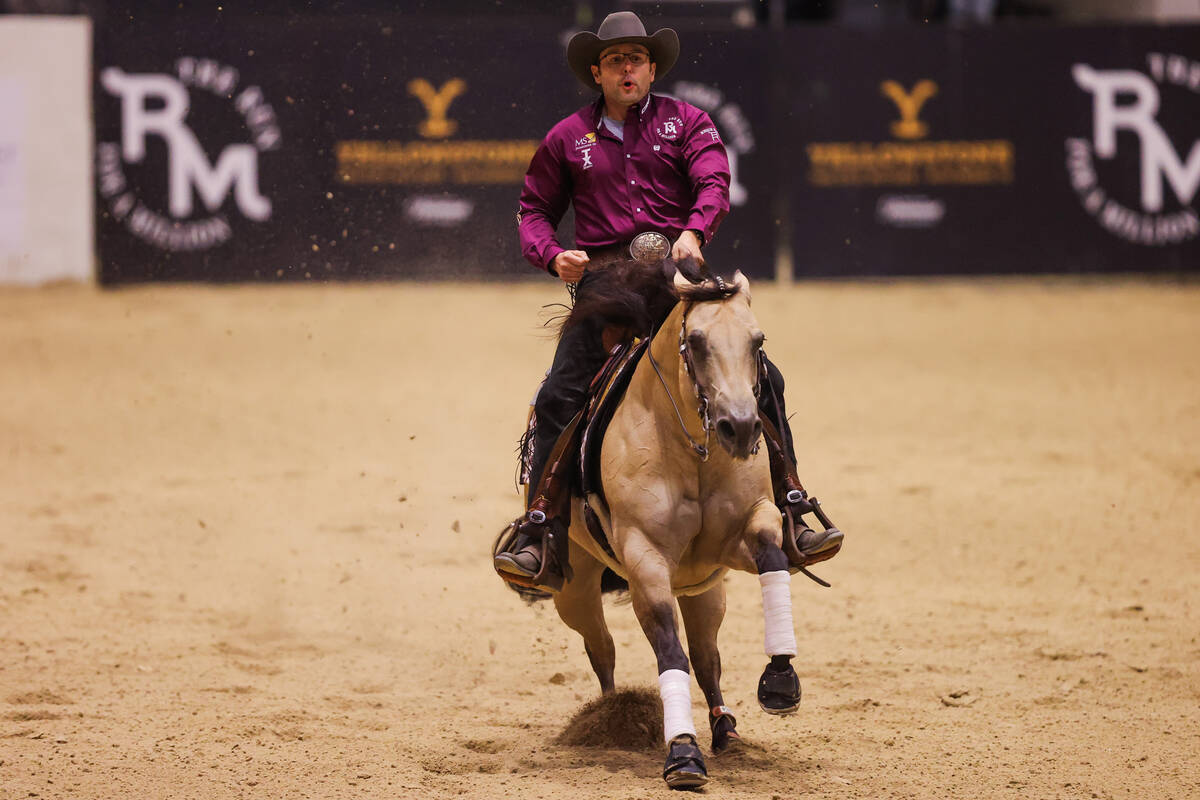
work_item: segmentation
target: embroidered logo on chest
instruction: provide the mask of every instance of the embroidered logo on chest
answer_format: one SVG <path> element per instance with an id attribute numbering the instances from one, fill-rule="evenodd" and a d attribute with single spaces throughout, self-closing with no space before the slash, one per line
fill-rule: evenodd
<path id="1" fill-rule="evenodd" d="M 581 167 L 585 170 L 592 168 L 594 166 L 591 155 L 591 149 L 597 145 L 597 134 L 593 131 L 586 134 L 582 137 L 574 140 L 574 148 L 581 160 Z"/>
<path id="2" fill-rule="evenodd" d="M 656 132 L 659 137 L 664 140 L 673 142 L 677 140 L 683 133 L 684 128 L 682 119 L 678 116 L 671 116 L 660 123 L 656 128 Z"/>

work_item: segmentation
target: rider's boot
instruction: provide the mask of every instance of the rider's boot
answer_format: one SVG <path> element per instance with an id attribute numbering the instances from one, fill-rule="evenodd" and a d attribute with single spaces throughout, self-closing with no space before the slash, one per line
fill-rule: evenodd
<path id="1" fill-rule="evenodd" d="M 782 514 L 784 527 L 783 548 L 793 567 L 798 569 L 830 559 L 838 553 L 843 541 L 843 534 L 829 522 L 816 499 L 808 496 L 797 475 L 795 461 L 791 458 L 785 443 L 785 439 L 768 415 L 762 414 L 764 441 L 768 450 L 775 501 Z M 816 531 L 805 522 L 802 515 L 813 512 L 822 523 L 824 530 Z"/>
<path id="2" fill-rule="evenodd" d="M 760 361 L 760 384 L 759 403 L 764 433 L 764 440 L 768 450 L 775 502 L 781 511 L 784 527 L 783 548 L 794 571 L 830 559 L 839 552 L 844 536 L 830 521 L 815 498 L 809 497 L 798 477 L 792 435 L 784 407 L 783 393 L 784 381 L 778 370 L 764 355 Z M 803 515 L 813 512 L 825 530 L 815 531 L 804 522 Z"/>
<path id="3" fill-rule="evenodd" d="M 523 516 L 514 521 L 498 543 L 494 556 L 494 567 L 506 581 L 521 586 L 531 587 L 545 591 L 558 591 L 562 586 L 565 578 L 569 578 L 567 526 L 570 512 L 570 489 L 580 418 L 578 414 L 559 436 L 544 463 L 539 452 L 533 454 L 528 509 Z"/>

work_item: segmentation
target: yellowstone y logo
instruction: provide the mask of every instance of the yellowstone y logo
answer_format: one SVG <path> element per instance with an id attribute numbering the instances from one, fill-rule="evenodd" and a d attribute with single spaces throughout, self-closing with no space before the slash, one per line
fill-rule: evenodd
<path id="1" fill-rule="evenodd" d="M 457 131 L 458 123 L 446 117 L 450 104 L 467 90 L 466 82 L 459 78 L 454 78 L 448 81 L 439 89 L 435 90 L 425 78 L 415 78 L 408 83 L 408 92 L 420 100 L 426 111 L 427 117 L 419 126 L 418 131 L 424 138 L 441 139 L 450 137 Z"/>
<path id="2" fill-rule="evenodd" d="M 900 84 L 892 80 L 886 80 L 881 83 L 882 94 L 892 100 L 901 115 L 901 119 L 891 123 L 890 130 L 895 137 L 901 139 L 917 139 L 925 137 L 929 130 L 928 125 L 917 118 L 923 105 L 938 92 L 937 84 L 930 80 L 925 79 L 917 82 L 911 92 L 906 92 Z"/>
<path id="3" fill-rule="evenodd" d="M 241 87 L 238 69 L 208 59 L 182 58 L 176 61 L 174 74 L 155 73 L 133 74 L 112 66 L 101 71 L 100 85 L 121 104 L 121 141 L 97 144 L 97 178 L 99 191 L 112 217 L 139 238 L 166 251 L 203 251 L 231 240 L 232 224 L 223 209 L 232 193 L 237 212 L 251 221 L 262 222 L 271 218 L 272 202 L 259 189 L 259 155 L 279 149 L 281 137 L 275 114 L 258 86 Z M 218 97 L 222 106 L 232 104 L 231 131 L 237 129 L 250 141 L 234 141 L 220 148 L 214 164 L 207 155 L 215 142 L 202 142 L 187 120 L 197 98 L 192 92 Z M 166 175 L 147 171 L 154 162 L 147 160 L 148 145 L 156 138 L 166 145 Z M 155 198 L 162 195 L 161 184 L 165 178 L 166 214 Z M 195 218 L 197 196 L 208 215 Z M 209 99 L 206 113 L 215 105 Z"/>
<path id="4" fill-rule="evenodd" d="M 814 142 L 805 147 L 810 160 L 809 182 L 817 186 L 886 186 L 907 187 L 949 185 L 1001 185 L 1013 182 L 1014 148 L 1012 141 L 1002 139 L 980 140 L 925 140 L 932 130 L 930 124 L 920 119 L 921 112 L 939 93 L 938 83 L 930 79 L 917 80 L 909 90 L 895 80 L 887 79 L 880 83 L 880 95 L 890 101 L 901 117 L 889 123 L 888 130 L 895 139 L 890 141 L 852 141 Z"/>
<path id="5" fill-rule="evenodd" d="M 1184 134 L 1185 160 L 1176 149 L 1169 132 L 1159 121 L 1165 88 L 1170 92 L 1171 102 L 1191 102 L 1193 110 L 1182 118 L 1194 120 L 1200 115 L 1200 63 L 1179 55 L 1154 53 L 1147 54 L 1147 73 L 1131 70 L 1099 70 L 1082 63 L 1073 65 L 1072 76 L 1077 86 L 1092 95 L 1092 137 L 1066 139 L 1067 169 L 1072 184 L 1085 210 L 1113 235 L 1134 244 L 1168 247 L 1200 236 L 1200 219 L 1192 205 L 1200 185 L 1200 138 L 1189 142 L 1185 138 L 1198 127 L 1173 132 Z M 1139 209 L 1130 208 L 1130 198 L 1114 199 L 1099 176 L 1099 162 L 1111 162 L 1116 167 L 1138 165 L 1140 196 L 1135 201 Z M 1119 132 L 1131 132 L 1139 142 L 1137 148 L 1119 146 Z"/>
<path id="6" fill-rule="evenodd" d="M 469 91 L 467 81 L 456 77 L 446 81 L 437 89 L 429 79 L 420 77 L 409 80 L 406 86 L 408 95 L 420 102 L 426 117 L 415 127 L 420 139 L 374 140 L 345 140 L 336 142 L 337 180 L 346 185 L 442 185 L 521 184 L 527 167 L 538 145 L 538 140 L 523 139 L 481 140 L 452 138 L 460 129 L 459 121 L 447 117 L 451 104 Z M 576 143 L 577 150 L 595 143 L 582 141 Z"/>

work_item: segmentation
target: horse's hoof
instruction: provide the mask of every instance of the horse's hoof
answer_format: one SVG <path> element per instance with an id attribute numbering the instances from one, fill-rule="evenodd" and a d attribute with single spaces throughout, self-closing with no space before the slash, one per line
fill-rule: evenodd
<path id="1" fill-rule="evenodd" d="M 760 707 L 769 714 L 785 715 L 797 712 L 801 699 L 801 689 L 799 678 L 790 663 L 786 670 L 782 671 L 773 670 L 769 665 L 761 675 L 757 694 Z"/>
<path id="2" fill-rule="evenodd" d="M 709 718 L 710 729 L 712 734 L 712 752 L 717 755 L 727 752 L 731 746 L 735 745 L 741 741 L 740 737 L 736 730 L 736 719 L 726 706 L 717 706 L 710 711 Z"/>
<path id="3" fill-rule="evenodd" d="M 688 733 L 676 737 L 671 741 L 663 773 L 664 780 L 671 789 L 696 789 L 708 783 L 707 773 L 702 754 L 694 738 Z"/>

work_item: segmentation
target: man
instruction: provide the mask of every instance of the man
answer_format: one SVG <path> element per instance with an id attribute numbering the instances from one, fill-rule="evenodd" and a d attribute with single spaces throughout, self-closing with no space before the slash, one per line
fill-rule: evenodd
<path id="1" fill-rule="evenodd" d="M 685 102 L 650 93 L 651 84 L 668 73 L 680 55 L 677 32 L 665 27 L 648 36 L 640 19 L 632 12 L 615 12 L 604 19 L 596 34 L 580 32 L 567 45 L 567 62 L 574 74 L 600 98 L 552 127 L 531 160 L 521 197 L 518 224 L 523 253 L 531 263 L 576 286 L 576 300 L 588 292 L 589 272 L 628 255 L 627 246 L 637 234 L 654 230 L 672 240 L 670 254 L 677 262 L 689 258 L 703 266 L 702 247 L 711 240 L 729 208 L 730 165 L 718 132 L 707 113 Z M 529 472 L 528 512 L 517 522 L 515 539 L 494 557 L 497 571 L 528 580 L 537 576 L 543 565 L 543 539 L 553 524 L 566 524 L 552 519 L 554 504 L 545 495 L 570 488 L 540 486 L 550 453 L 565 428 L 586 403 L 589 384 L 608 356 L 601 343 L 602 322 L 594 326 L 582 325 L 567 329 L 559 341 L 552 366 L 534 404 L 535 434 Z M 778 483 L 784 493 L 801 489 L 795 479 L 790 432 L 775 393 L 782 399 L 783 380 L 776 369 L 767 362 L 770 383 L 774 390 L 761 393 L 776 407 L 763 409 L 786 440 L 780 447 L 790 463 Z M 569 204 L 575 207 L 576 249 L 562 248 L 554 233 Z M 805 552 L 823 543 L 813 538 Z"/>

